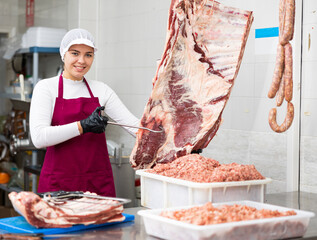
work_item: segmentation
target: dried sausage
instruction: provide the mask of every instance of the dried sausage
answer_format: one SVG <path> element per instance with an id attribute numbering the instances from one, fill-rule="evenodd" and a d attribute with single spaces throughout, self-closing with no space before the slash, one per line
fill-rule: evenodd
<path id="1" fill-rule="evenodd" d="M 283 29 L 280 29 L 280 31 L 279 40 L 280 44 L 284 45 L 293 39 L 294 32 L 295 14 L 295 0 L 285 0 L 284 4 L 282 3 L 280 1 L 280 12 L 281 16 L 279 16 L 279 19 L 283 22 L 278 25 Z M 281 10 L 282 6 L 284 5 L 284 9 Z"/>
<path id="2" fill-rule="evenodd" d="M 279 5 L 279 36 L 281 36 L 283 32 L 284 27 L 285 11 L 285 0 L 280 0 Z"/>
<path id="3" fill-rule="evenodd" d="M 285 94 L 285 80 L 284 75 L 283 75 L 279 89 L 277 93 L 276 100 L 276 104 L 277 106 L 281 106 L 283 102 Z"/>
<path id="4" fill-rule="evenodd" d="M 285 52 L 285 68 L 283 76 L 285 80 L 285 99 L 288 103 L 289 102 L 292 100 L 293 92 L 293 62 L 292 51 L 292 47 L 290 43 L 288 43 L 284 46 Z"/>
<path id="5" fill-rule="evenodd" d="M 279 133 L 284 132 L 291 126 L 294 116 L 294 107 L 291 102 L 293 94 L 293 64 L 292 47 L 289 41 L 293 39 L 294 32 L 295 14 L 295 0 L 279 0 L 279 42 L 278 46 L 277 53 L 276 63 L 274 71 L 273 79 L 268 95 L 269 98 L 274 98 L 277 92 L 278 92 L 276 99 L 276 105 L 281 106 L 284 98 L 288 102 L 287 109 L 287 113 L 284 122 L 279 126 L 276 121 L 276 115 L 277 111 L 276 108 L 271 109 L 269 115 L 269 123 L 272 130 Z"/>
<path id="6" fill-rule="evenodd" d="M 278 125 L 276 121 L 276 108 L 271 109 L 270 113 L 269 114 L 269 123 L 272 130 L 278 133 L 284 132 L 291 126 L 294 116 L 294 107 L 292 103 L 290 102 L 288 102 L 287 109 L 287 113 L 284 121 L 281 126 Z"/>
<path id="7" fill-rule="evenodd" d="M 285 12 L 284 22 L 282 25 L 283 28 L 281 32 L 279 40 L 280 44 L 284 46 L 286 44 L 293 39 L 294 32 L 295 14 L 295 0 L 285 0 L 284 10 Z"/>
<path id="8" fill-rule="evenodd" d="M 284 121 L 281 126 L 278 125 L 276 121 L 276 108 L 271 109 L 270 113 L 269 114 L 269 123 L 272 130 L 278 133 L 284 132 L 291 126 L 294 116 L 294 107 L 292 103 L 290 102 L 288 102 L 287 109 L 287 113 Z"/>
<path id="9" fill-rule="evenodd" d="M 284 69 L 285 57 L 285 51 L 283 46 L 279 44 L 278 45 L 277 50 L 276 63 L 274 71 L 272 83 L 270 89 L 268 93 L 268 97 L 270 98 L 274 98 L 279 88 L 280 83 Z"/>

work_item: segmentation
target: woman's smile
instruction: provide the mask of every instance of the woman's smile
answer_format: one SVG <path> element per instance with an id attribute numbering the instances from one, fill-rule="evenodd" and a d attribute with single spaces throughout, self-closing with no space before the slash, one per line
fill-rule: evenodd
<path id="1" fill-rule="evenodd" d="M 73 65 L 75 66 L 73 67 L 75 67 L 77 71 L 82 71 L 87 67 L 81 66 Z"/>

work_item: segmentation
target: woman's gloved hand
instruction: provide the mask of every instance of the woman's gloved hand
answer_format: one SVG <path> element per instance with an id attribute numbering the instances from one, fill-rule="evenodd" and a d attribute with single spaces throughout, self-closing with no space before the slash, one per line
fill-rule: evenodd
<path id="1" fill-rule="evenodd" d="M 97 107 L 92 114 L 85 119 L 79 121 L 83 130 L 83 133 L 91 132 L 94 133 L 100 133 L 104 132 L 108 121 L 108 118 L 103 116 L 101 116 L 100 111 L 103 110 L 104 110 L 104 106 L 100 107 Z"/>

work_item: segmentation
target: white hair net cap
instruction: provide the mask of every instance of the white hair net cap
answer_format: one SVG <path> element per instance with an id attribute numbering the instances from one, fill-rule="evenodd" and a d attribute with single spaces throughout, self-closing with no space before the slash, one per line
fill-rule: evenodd
<path id="1" fill-rule="evenodd" d="M 93 36 L 87 30 L 78 28 L 77 29 L 73 29 L 67 32 L 63 38 L 60 45 L 60 53 L 62 61 L 64 61 L 64 58 L 65 54 L 69 49 L 72 45 L 77 44 L 83 44 L 91 47 L 94 48 L 94 52 L 98 51 L 97 50 L 97 48 L 95 46 L 95 42 Z"/>

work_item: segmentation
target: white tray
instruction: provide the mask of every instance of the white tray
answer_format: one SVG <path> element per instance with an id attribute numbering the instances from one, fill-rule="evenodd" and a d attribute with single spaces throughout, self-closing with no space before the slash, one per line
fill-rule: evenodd
<path id="1" fill-rule="evenodd" d="M 230 205 L 235 204 L 245 205 L 257 208 L 258 209 L 266 209 L 282 211 L 294 210 L 297 214 L 293 216 L 280 217 L 243 221 L 219 224 L 200 226 L 182 222 L 175 220 L 166 218 L 158 215 L 164 210 L 177 210 L 190 208 L 190 206 L 147 210 L 141 210 L 137 213 L 143 217 L 146 233 L 164 239 L 182 240 L 191 239 L 195 240 L 198 239 L 218 240 L 237 239 L 245 240 L 252 239 L 282 239 L 286 238 L 299 237 L 304 235 L 306 231 L 311 217 L 316 215 L 312 212 L 298 210 L 267 204 L 251 201 L 236 201 L 234 202 L 229 202 L 213 204 L 214 206 L 218 206 L 226 204 Z"/>
<path id="2" fill-rule="evenodd" d="M 164 176 L 157 174 L 150 173 L 145 170 L 137 170 L 135 174 L 140 175 L 141 185 L 141 205 L 150 208 L 161 208 L 193 205 L 198 204 L 203 204 L 209 201 L 214 202 L 212 203 L 223 202 L 245 200 L 264 202 L 265 197 L 266 185 L 272 181 L 272 179 L 268 178 L 261 180 L 240 181 L 230 182 L 198 183 Z"/>

